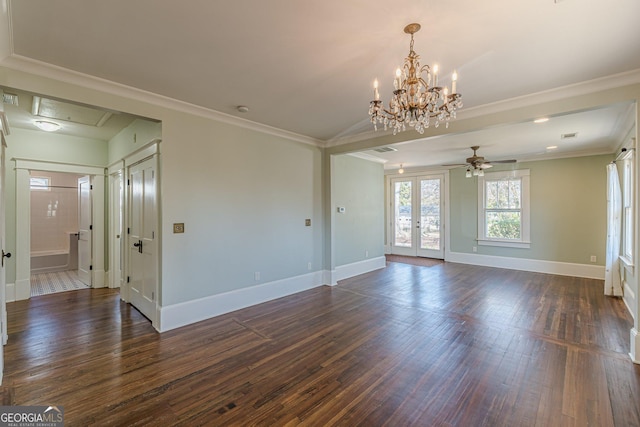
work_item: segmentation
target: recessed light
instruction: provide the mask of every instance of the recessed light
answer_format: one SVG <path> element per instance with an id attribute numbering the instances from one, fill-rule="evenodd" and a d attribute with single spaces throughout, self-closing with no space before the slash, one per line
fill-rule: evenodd
<path id="1" fill-rule="evenodd" d="M 540 117 L 542 118 L 535 119 L 534 122 L 535 123 L 537 124 L 542 123 L 549 121 L 549 118 L 547 117 Z"/>
<path id="2" fill-rule="evenodd" d="M 40 129 L 44 131 L 51 132 L 58 131 L 61 127 L 61 125 L 57 123 L 49 121 L 38 120 L 33 123 Z"/>

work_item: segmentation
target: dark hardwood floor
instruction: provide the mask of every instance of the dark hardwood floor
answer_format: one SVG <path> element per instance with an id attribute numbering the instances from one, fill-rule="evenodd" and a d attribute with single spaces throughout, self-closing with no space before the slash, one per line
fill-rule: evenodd
<path id="1" fill-rule="evenodd" d="M 9 342 L 5 348 L 5 404 L 64 406 L 66 425 L 217 425 L 512 426 L 640 426 L 640 366 L 634 365 L 627 354 L 632 321 L 621 299 L 602 296 L 602 281 L 443 263 L 428 268 L 391 262 L 387 268 L 340 282 L 336 287 L 322 287 L 161 334 L 155 332 L 148 321 L 132 307 L 120 301 L 117 291 L 105 289 L 66 292 L 8 304 Z"/>

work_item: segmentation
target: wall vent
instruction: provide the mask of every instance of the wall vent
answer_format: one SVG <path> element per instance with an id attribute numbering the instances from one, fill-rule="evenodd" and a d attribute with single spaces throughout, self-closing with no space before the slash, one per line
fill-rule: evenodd
<path id="1" fill-rule="evenodd" d="M 577 132 L 573 132 L 575 133 L 569 133 L 561 134 L 561 139 L 567 139 L 576 138 L 577 136 Z"/>
<path id="2" fill-rule="evenodd" d="M 397 151 L 397 149 L 390 147 L 382 147 L 372 150 L 381 153 L 389 152 L 393 152 Z"/>

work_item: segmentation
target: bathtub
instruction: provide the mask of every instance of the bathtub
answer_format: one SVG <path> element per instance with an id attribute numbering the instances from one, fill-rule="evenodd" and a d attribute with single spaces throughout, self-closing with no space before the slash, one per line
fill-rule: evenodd
<path id="1" fill-rule="evenodd" d="M 60 250 L 32 251 L 31 254 L 31 274 L 35 274 L 53 272 L 72 270 L 77 270 L 78 266 L 77 243 L 77 233 L 69 233 L 69 250 L 64 249 Z"/>

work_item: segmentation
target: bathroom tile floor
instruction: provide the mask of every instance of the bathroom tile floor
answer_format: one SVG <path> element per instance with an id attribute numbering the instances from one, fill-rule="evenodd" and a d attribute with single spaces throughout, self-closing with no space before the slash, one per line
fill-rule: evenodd
<path id="1" fill-rule="evenodd" d="M 33 274 L 30 279 L 31 283 L 31 297 L 44 295 L 72 290 L 85 289 L 90 288 L 78 279 L 78 274 L 77 270 L 68 270 L 70 271 L 53 272 L 49 273 Z"/>

